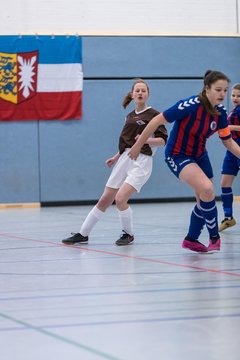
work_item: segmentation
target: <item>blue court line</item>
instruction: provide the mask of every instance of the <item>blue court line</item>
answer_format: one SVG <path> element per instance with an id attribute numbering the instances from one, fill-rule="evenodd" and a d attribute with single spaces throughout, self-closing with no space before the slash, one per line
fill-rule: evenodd
<path id="1" fill-rule="evenodd" d="M 53 245 L 51 246 L 47 245 L 43 246 L 44 245 L 40 246 L 36 246 L 20 247 L 16 247 L 4 248 L 0 248 L 0 251 L 8 251 L 8 252 L 10 251 L 21 250 L 38 249 L 44 249 L 48 248 L 50 249 L 56 247 L 56 244 L 55 246 Z M 1 233 L 0 235 L 1 237 Z"/>
<path id="2" fill-rule="evenodd" d="M 44 329 L 45 328 L 50 328 L 74 327 L 82 326 L 111 325 L 127 324 L 144 323 L 164 322 L 167 321 L 167 322 L 172 321 L 187 321 L 204 320 L 208 319 L 225 318 L 229 318 L 240 317 L 240 313 L 236 313 L 234 314 L 228 314 L 218 315 L 220 314 L 212 315 L 188 316 L 176 317 L 166 317 L 150 319 L 129 320 L 111 321 L 103 321 L 99 322 L 83 323 L 70 324 L 46 325 L 47 326 L 42 325 Z"/>
<path id="3" fill-rule="evenodd" d="M 185 274 L 187 273 L 186 269 L 185 271 L 167 271 L 145 272 L 140 272 L 136 273 L 132 272 L 128 272 L 122 273 L 124 272 L 112 273 L 65 273 L 40 273 L 42 272 L 37 273 L 31 272 L 32 273 L 28 273 L 20 272 L 22 273 L 8 272 L 0 272 L 0 276 L 15 276 L 13 277 L 22 276 L 38 276 L 42 277 L 47 276 L 83 276 L 81 277 L 90 276 L 88 277 L 94 276 L 92 277 L 101 276 L 118 277 L 134 275 L 134 276 L 159 275 L 172 275 Z M 200 273 L 200 271 L 194 270 L 193 269 L 192 273 Z M 233 282 L 233 279 L 229 280 Z M 213 280 L 215 284 L 215 282 L 217 281 Z"/>
<path id="4" fill-rule="evenodd" d="M 130 308 L 138 306 L 161 305 L 173 305 L 175 306 L 182 303 L 186 304 L 190 304 L 210 302 L 216 302 L 216 298 L 198 298 L 198 299 L 170 300 L 169 299 L 165 300 L 147 301 L 125 302 L 124 303 L 118 302 L 114 302 L 114 304 L 110 303 L 95 305 L 97 304 L 85 304 L 71 305 L 71 309 L 90 309 L 94 308 L 96 310 L 99 306 L 101 309 L 106 308 L 113 308 L 118 307 L 116 308 L 126 307 Z M 234 297 L 230 296 L 231 297 L 220 297 L 223 302 L 239 300 L 239 296 Z M 48 310 L 55 309 L 60 311 L 66 307 L 64 306 L 56 306 L 52 305 L 47 307 Z M 10 309 L 11 313 L 21 313 L 27 309 Z M 35 311 L 40 309 L 38 305 L 37 307 L 31 307 L 29 311 Z M 203 309 L 203 304 L 202 307 Z"/>
<path id="5" fill-rule="evenodd" d="M 21 331 L 27 329 L 33 329 L 40 332 L 44 333 L 53 337 L 59 338 L 64 341 L 72 343 L 89 351 L 92 351 L 92 349 L 81 344 L 70 340 L 61 336 L 59 336 L 53 333 L 49 333 L 46 329 L 59 329 L 73 327 L 101 326 L 112 325 L 140 324 L 149 323 L 147 324 L 160 322 L 185 321 L 208 320 L 213 319 L 236 318 L 240 317 L 240 313 L 226 314 L 207 315 L 191 316 L 179 316 L 171 317 L 153 318 L 147 319 L 125 320 L 108 321 L 90 322 L 76 323 L 49 325 L 41 325 L 40 327 L 34 326 L 25 322 L 18 320 L 0 313 L 0 316 L 10 320 L 14 321 L 19 324 L 24 326 L 24 328 L 5 328 L 0 329 L 0 331 Z M 108 357 L 108 359 L 117 359 L 112 357 Z M 95 353 L 99 353 L 97 351 L 93 350 Z"/>
<path id="6" fill-rule="evenodd" d="M 80 343 L 67 338 L 56 334 L 45 329 L 44 328 L 35 326 L 7 315 L 0 312 L 0 316 L 5 319 L 12 321 L 24 327 L 24 329 L 32 330 L 36 331 L 53 338 L 57 340 L 59 340 L 67 344 L 72 345 L 78 348 L 92 353 L 95 354 L 100 357 L 111 360 L 122 360 L 119 358 L 117 358 L 108 354 L 84 345 Z"/>
<path id="7" fill-rule="evenodd" d="M 0 272 L 0 276 L 34 276 L 68 276 L 94 276 L 92 277 L 99 276 L 128 276 L 132 275 L 136 276 L 149 275 L 166 275 L 166 274 L 170 275 L 187 274 L 188 270 L 184 270 L 180 271 L 171 270 L 169 271 L 157 271 L 135 272 L 117 272 L 113 273 L 105 272 L 107 273 L 102 272 L 94 273 L 93 272 L 89 273 L 76 273 L 78 272 L 72 273 L 65 273 L 40 273 L 32 273 L 34 272 L 29 273 L 17 272 L 19 273 L 11 272 Z M 240 271 L 240 268 L 230 268 L 232 269 L 228 269 L 225 271 Z M 206 271 L 204 271 L 196 270 L 192 269 L 191 273 L 202 273 Z M 26 263 L 30 263 L 34 262 L 35 264 L 35 261 L 26 261 Z M 11 264 L 15 264 L 16 262 L 8 262 Z M 39 260 L 38 262 L 43 263 L 44 261 Z M 232 279 L 228 281 L 233 281 L 236 279 Z M 215 280 L 211 280 L 215 282 L 217 281 Z M 1 262 L 0 262 L 1 265 L 3 263 Z M 17 263 L 21 263 L 22 262 L 17 262 Z M 204 282 L 206 282 L 205 279 Z"/>
<path id="8" fill-rule="evenodd" d="M 124 311 L 119 311 L 101 312 L 100 314 L 95 310 L 96 312 L 81 314 L 83 313 L 77 314 L 77 313 L 70 315 L 62 315 L 62 314 L 50 316 L 30 316 L 29 319 L 25 315 L 25 320 L 43 320 L 44 319 L 50 321 L 50 320 L 67 318 L 67 319 L 80 317 L 83 318 L 93 318 L 100 315 L 101 317 L 108 316 L 115 316 L 122 315 L 126 316 L 131 315 L 142 315 L 158 313 L 159 314 L 169 313 L 169 315 L 172 313 L 181 313 L 185 312 L 186 313 L 194 311 L 194 312 L 199 313 L 199 311 L 203 311 L 216 310 L 216 304 L 215 303 L 210 306 L 204 306 L 204 303 L 199 307 L 190 308 L 182 307 L 165 308 L 163 309 L 158 307 L 150 310 L 143 309 L 141 310 L 137 310 L 129 309 L 129 311 L 123 310 Z M 217 310 L 220 311 L 231 310 L 235 310 L 235 311 L 240 309 L 240 305 L 228 306 L 221 306 L 220 307 L 218 303 Z M 43 327 L 50 326 L 49 325 L 42 325 Z M 175 301 L 174 305 L 177 305 Z M 2 328 L 0 328 L 0 331 L 2 331 Z"/>
<path id="9" fill-rule="evenodd" d="M 206 290 L 206 291 L 210 290 L 229 289 L 240 289 L 240 284 L 238 285 L 215 286 L 209 285 L 211 286 L 200 287 L 178 288 L 153 289 L 145 290 L 147 289 L 141 290 L 133 290 L 119 291 L 97 292 L 92 292 L 78 293 L 68 294 L 50 295 L 30 296 L 8 297 L 0 297 L 0 301 L 8 301 L 15 300 L 13 301 L 30 300 L 50 299 L 61 298 L 77 297 L 92 296 L 101 296 L 118 295 L 116 296 L 123 295 L 133 294 L 156 293 L 169 292 L 200 291 Z"/>

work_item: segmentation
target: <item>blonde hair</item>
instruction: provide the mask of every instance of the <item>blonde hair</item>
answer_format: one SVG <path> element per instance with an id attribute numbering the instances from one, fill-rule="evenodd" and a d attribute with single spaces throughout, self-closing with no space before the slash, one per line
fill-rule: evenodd
<path id="1" fill-rule="evenodd" d="M 137 79 L 136 79 L 132 86 L 132 87 L 131 91 L 127 94 L 123 100 L 122 105 L 125 109 L 128 106 L 133 99 L 132 98 L 132 93 L 136 84 L 141 83 L 145 84 L 147 88 L 149 94 L 149 91 L 150 93 L 149 87 L 145 81 L 143 79 L 139 78 Z"/>

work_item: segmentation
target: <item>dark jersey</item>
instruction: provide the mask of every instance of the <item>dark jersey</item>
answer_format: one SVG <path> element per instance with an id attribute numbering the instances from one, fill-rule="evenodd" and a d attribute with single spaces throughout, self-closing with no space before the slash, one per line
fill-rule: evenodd
<path id="1" fill-rule="evenodd" d="M 178 101 L 175 105 L 163 112 L 165 118 L 169 123 L 174 122 L 174 123 L 166 148 L 166 156 L 174 155 L 175 156 L 189 156 L 194 158 L 198 158 L 206 152 L 206 140 L 217 131 L 222 140 L 228 139 L 231 135 L 229 130 L 226 109 L 221 105 L 217 105 L 216 109 L 220 115 L 212 115 L 207 112 L 201 103 L 198 96 L 193 96 L 183 100 Z"/>
<path id="2" fill-rule="evenodd" d="M 231 111 L 228 117 L 229 126 L 230 125 L 235 125 L 239 126 L 240 124 L 240 105 L 238 105 Z M 231 131 L 233 139 L 239 144 L 240 144 L 240 131 Z"/>
<path id="3" fill-rule="evenodd" d="M 160 113 L 158 111 L 150 107 L 143 111 L 138 113 L 135 110 L 128 114 L 125 121 L 125 124 L 120 135 L 119 142 L 119 151 L 121 155 L 124 152 L 126 148 L 131 148 L 134 144 L 136 142 L 135 137 L 143 132 L 145 128 L 152 119 L 152 118 Z M 166 142 L 168 137 L 166 127 L 162 125 L 157 128 L 157 129 L 154 133 L 154 137 L 159 137 L 163 138 Z M 153 147 L 148 144 L 144 144 L 141 149 L 141 153 L 152 156 L 154 151 Z"/>

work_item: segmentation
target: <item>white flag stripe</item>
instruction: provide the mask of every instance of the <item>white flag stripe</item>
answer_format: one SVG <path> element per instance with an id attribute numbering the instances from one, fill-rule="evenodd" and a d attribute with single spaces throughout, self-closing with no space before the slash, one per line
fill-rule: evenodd
<path id="1" fill-rule="evenodd" d="M 38 64 L 38 73 L 37 88 L 37 92 L 53 92 L 82 91 L 83 85 L 83 79 L 82 64 L 78 63 L 71 63 L 69 64 Z"/>

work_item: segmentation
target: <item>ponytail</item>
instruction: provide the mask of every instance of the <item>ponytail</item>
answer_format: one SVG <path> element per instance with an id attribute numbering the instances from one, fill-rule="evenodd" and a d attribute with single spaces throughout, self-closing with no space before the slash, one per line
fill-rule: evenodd
<path id="1" fill-rule="evenodd" d="M 218 115 L 218 111 L 214 108 L 208 99 L 206 95 L 206 91 L 204 88 L 201 93 L 199 95 L 200 102 L 201 102 L 205 109 L 209 114 L 215 116 L 213 115 Z"/>
<path id="2" fill-rule="evenodd" d="M 132 94 L 130 91 L 125 97 L 123 100 L 122 105 L 124 108 L 124 109 L 129 105 L 132 100 Z"/>

